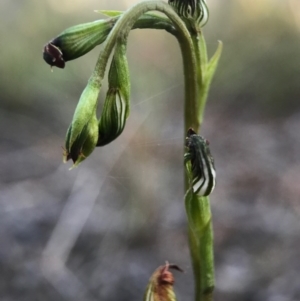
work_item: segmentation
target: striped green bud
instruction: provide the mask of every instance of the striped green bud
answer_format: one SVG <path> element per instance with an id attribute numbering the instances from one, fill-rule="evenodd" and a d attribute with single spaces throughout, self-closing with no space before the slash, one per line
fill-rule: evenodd
<path id="1" fill-rule="evenodd" d="M 176 301 L 176 296 L 173 287 L 174 282 L 174 278 L 173 274 L 169 270 L 170 268 L 182 271 L 177 265 L 172 265 L 167 262 L 164 266 L 161 266 L 155 270 L 150 279 L 147 288 L 145 292 L 143 301 Z"/>
<path id="2" fill-rule="evenodd" d="M 190 162 L 191 166 L 191 171 L 188 167 L 188 171 L 191 175 L 191 179 L 193 190 L 193 192 L 201 196 L 208 196 L 213 190 L 215 186 L 215 179 L 216 175 L 214 163 L 214 160 L 210 152 L 209 146 L 209 142 L 201 136 L 196 134 L 193 129 L 190 128 L 187 133 L 186 144 L 187 150 L 189 150 L 185 154 L 185 163 Z"/>
<path id="3" fill-rule="evenodd" d="M 208 8 L 205 0 L 169 0 L 168 2 L 176 11 L 181 18 L 192 25 L 192 27 L 195 27 L 194 24 L 197 24 L 197 27 L 202 27 L 206 24 L 208 20 L 209 14 Z"/>
<path id="4" fill-rule="evenodd" d="M 95 147 L 97 143 L 98 139 L 98 121 L 96 115 L 97 102 L 99 90 L 92 82 L 89 82 L 87 86 L 83 91 L 76 109 L 73 118 L 72 122 L 69 127 L 66 137 L 64 157 L 64 162 L 68 161 L 71 158 L 74 164 L 73 167 L 77 166 L 86 158 L 91 154 Z"/>
<path id="5" fill-rule="evenodd" d="M 122 12 L 106 11 L 99 11 L 112 18 L 76 25 L 65 30 L 59 35 L 44 46 L 43 55 L 44 60 L 51 66 L 55 66 L 59 68 L 65 68 L 65 62 L 76 59 L 90 51 L 95 47 L 103 43 L 119 18 L 122 14 Z M 166 18 L 161 16 L 150 14 L 145 14 L 133 25 L 132 29 L 141 28 L 146 28 L 163 29 L 176 36 L 176 30 L 170 21 Z"/>
<path id="6" fill-rule="evenodd" d="M 99 123 L 99 136 L 97 146 L 103 146 L 111 142 L 119 136 L 122 132 L 125 126 L 126 120 L 126 104 L 120 94 L 119 90 L 112 88 L 108 90 L 102 112 L 101 117 Z"/>
<path id="7" fill-rule="evenodd" d="M 46 45 L 44 47 L 43 58 L 49 65 L 54 66 L 61 68 L 65 68 L 65 61 L 73 60 L 85 54 L 91 50 L 96 46 L 104 42 L 111 29 L 112 29 L 118 17 L 103 20 L 99 20 L 92 22 L 82 24 L 71 27 L 65 30 L 58 36 L 52 40 Z"/>
<path id="8" fill-rule="evenodd" d="M 117 43 L 113 59 L 110 68 L 108 77 L 109 87 L 103 107 L 103 108 L 99 122 L 99 136 L 97 146 L 103 146 L 109 143 L 118 137 L 122 132 L 125 126 L 127 117 L 128 119 L 130 108 L 130 81 L 128 64 L 126 56 L 126 44 L 122 43 Z"/>

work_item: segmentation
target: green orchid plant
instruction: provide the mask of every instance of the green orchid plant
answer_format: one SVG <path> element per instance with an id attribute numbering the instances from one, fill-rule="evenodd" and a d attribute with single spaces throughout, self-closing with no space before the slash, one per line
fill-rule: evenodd
<path id="1" fill-rule="evenodd" d="M 104 44 L 94 70 L 89 79 L 86 87 L 82 93 L 66 136 L 64 156 L 64 161 L 72 160 L 74 168 L 83 161 L 98 147 L 106 145 L 116 139 L 123 132 L 130 110 L 130 77 L 126 54 L 127 38 L 132 29 L 151 29 L 164 30 L 176 38 L 182 53 L 185 87 L 184 115 L 186 136 L 186 152 L 184 156 L 184 161 L 186 169 L 186 185 L 185 206 L 187 215 L 190 252 L 193 266 L 195 285 L 195 301 L 213 300 L 214 278 L 213 241 L 212 220 L 209 197 L 215 186 L 215 172 L 214 161 L 209 149 L 209 143 L 204 138 L 197 134 L 201 128 L 209 88 L 217 66 L 222 50 L 221 41 L 214 55 L 208 60 L 206 45 L 202 30 L 203 26 L 207 23 L 209 15 L 208 7 L 205 0 L 171 0 L 167 2 L 152 0 L 138 3 L 124 12 L 118 11 L 97 11 L 109 18 L 74 26 L 65 30 L 44 47 L 43 58 L 49 65 L 64 69 L 66 62 L 79 58 L 100 44 Z M 151 278 L 143 300 L 163 301 L 177 300 L 173 291 L 174 278 L 168 268 L 179 269 L 176 265 L 167 264 L 158 268 Z M 108 72 L 108 89 L 100 117 L 97 117 L 98 98 L 110 56 L 112 57 Z M 154 12 L 163 12 L 163 16 Z M 161 290 L 164 294 L 156 293 Z"/>

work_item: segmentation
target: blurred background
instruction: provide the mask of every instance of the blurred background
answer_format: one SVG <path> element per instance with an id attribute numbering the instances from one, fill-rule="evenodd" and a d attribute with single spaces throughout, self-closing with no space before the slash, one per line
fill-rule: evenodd
<path id="1" fill-rule="evenodd" d="M 62 156 L 65 134 L 81 93 L 94 67 L 100 47 L 75 61 L 68 62 L 64 70 L 50 68 L 42 59 L 43 46 L 67 27 L 101 18 L 93 9 L 126 9 L 137 1 L 55 0 L 2 0 L 0 6 L 1 33 L 0 130 L 0 297 L 0 301 L 71 300 L 141 300 L 149 278 L 154 269 L 168 260 L 185 270 L 185 274 L 175 273 L 176 281 L 175 289 L 179 300 L 193 300 L 193 280 L 187 240 L 187 227 L 183 199 L 183 81 L 181 55 L 176 40 L 164 31 L 136 30 L 130 34 L 128 53 L 131 74 L 132 94 L 131 114 L 123 134 L 114 142 L 103 148 L 98 148 L 79 168 L 69 171 L 71 163 L 62 164 Z M 215 301 L 300 301 L 300 184 L 300 90 L 299 86 L 300 54 L 300 0 L 208 0 L 210 19 L 204 30 L 210 55 L 215 51 L 218 39 L 224 42 L 224 50 L 209 96 L 202 133 L 209 140 L 217 168 L 217 186 L 211 197 L 215 238 L 216 280 Z M 100 99 L 101 104 L 106 91 L 104 86 Z"/>

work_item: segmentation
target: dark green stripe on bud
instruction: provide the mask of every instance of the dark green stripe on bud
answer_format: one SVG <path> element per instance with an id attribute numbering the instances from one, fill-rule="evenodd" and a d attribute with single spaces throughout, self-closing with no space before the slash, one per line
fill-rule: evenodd
<path id="1" fill-rule="evenodd" d="M 99 89 L 93 82 L 89 82 L 87 86 L 83 91 L 76 109 L 73 118 L 72 122 L 69 127 L 66 137 L 64 157 L 64 162 L 68 161 L 71 158 L 74 164 L 73 167 L 77 166 L 86 158 L 91 154 L 95 147 L 97 143 L 98 139 L 98 121 L 96 116 L 96 112 Z"/>
<path id="2" fill-rule="evenodd" d="M 103 107 L 99 123 L 99 136 L 97 146 L 103 146 L 109 143 L 118 137 L 122 132 L 125 126 L 127 117 L 128 119 L 130 108 L 130 80 L 128 64 L 126 56 L 126 43 L 117 43 L 113 59 L 110 68 L 108 77 L 109 87 Z"/>
<path id="3" fill-rule="evenodd" d="M 168 2 L 176 11 L 180 17 L 181 17 L 191 24 L 194 28 L 194 24 L 197 24 L 197 26 L 202 27 L 207 23 L 209 14 L 208 8 L 205 0 L 169 0 Z"/>
<path id="4" fill-rule="evenodd" d="M 85 54 L 91 50 L 96 46 L 104 42 L 110 31 L 114 25 L 118 17 L 103 20 L 99 20 L 70 27 L 62 32 L 59 36 L 55 38 L 51 41 L 44 47 L 43 58 L 49 65 L 54 66 L 61 68 L 64 68 L 66 61 L 73 60 Z"/>
<path id="5" fill-rule="evenodd" d="M 186 165 L 190 160 L 191 166 L 191 171 L 187 167 L 188 173 L 191 173 L 191 179 L 193 190 L 193 192 L 198 194 L 201 196 L 208 196 L 213 190 L 215 186 L 215 180 L 216 174 L 215 170 L 214 161 L 209 148 L 209 142 L 201 136 L 196 134 L 194 130 L 190 128 L 187 133 L 186 146 L 188 150 L 185 154 L 185 161 Z"/>

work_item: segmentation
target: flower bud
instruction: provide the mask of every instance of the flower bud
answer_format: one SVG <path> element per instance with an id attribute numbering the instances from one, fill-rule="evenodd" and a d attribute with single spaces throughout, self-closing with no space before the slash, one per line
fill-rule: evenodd
<path id="1" fill-rule="evenodd" d="M 99 123 L 99 134 L 98 139 L 97 146 L 103 146 L 109 143 L 118 137 L 122 132 L 125 126 L 126 122 L 126 104 L 124 100 L 121 96 L 119 90 L 112 88 L 108 90 L 102 112 L 101 117 Z"/>
<path id="2" fill-rule="evenodd" d="M 192 25 L 193 28 L 195 23 L 198 27 L 202 27 L 207 23 L 209 14 L 207 5 L 205 0 L 169 0 L 168 2 L 170 5 L 174 7 L 179 16 Z"/>
<path id="3" fill-rule="evenodd" d="M 188 151 L 185 155 L 185 162 L 190 161 L 191 165 L 191 176 L 192 180 L 193 192 L 201 196 L 208 196 L 213 190 L 215 186 L 215 179 L 216 175 L 214 163 L 214 160 L 210 152 L 209 146 L 209 142 L 201 136 L 196 134 L 193 129 L 190 128 L 187 133 L 186 144 Z"/>
<path id="4" fill-rule="evenodd" d="M 122 132 L 126 123 L 126 119 L 128 118 L 130 109 L 130 85 L 129 72 L 126 54 L 126 44 L 122 44 L 118 43 L 116 47 L 113 59 L 110 68 L 108 77 L 109 87 L 103 107 L 99 123 L 99 136 L 97 146 L 103 146 L 109 143 L 118 137 Z"/>
<path id="5" fill-rule="evenodd" d="M 173 274 L 169 270 L 169 268 L 178 270 L 183 271 L 176 265 L 172 265 L 167 262 L 164 266 L 161 266 L 155 270 L 150 279 L 144 296 L 144 301 L 176 301 L 176 296 L 174 290 L 173 291 L 174 278 Z"/>
<path id="6" fill-rule="evenodd" d="M 95 147 L 97 143 L 98 139 L 98 121 L 96 116 L 97 98 L 98 100 L 99 89 L 92 83 L 94 82 L 89 82 L 87 86 L 84 90 L 81 96 L 73 117 L 72 123 L 69 127 L 66 137 L 64 157 L 64 162 L 68 161 L 71 158 L 74 164 L 73 167 L 77 166 L 86 158 L 91 154 Z"/>
<path id="7" fill-rule="evenodd" d="M 63 31 L 59 36 L 55 38 L 46 45 L 45 44 L 43 55 L 44 60 L 51 66 L 55 66 L 60 68 L 64 68 L 66 61 L 72 60 L 77 58 L 85 54 L 91 50 L 96 46 L 104 42 L 107 36 L 114 25 L 118 17 L 112 18 L 103 20 L 99 20 L 92 22 L 82 24 L 71 27 Z"/>

